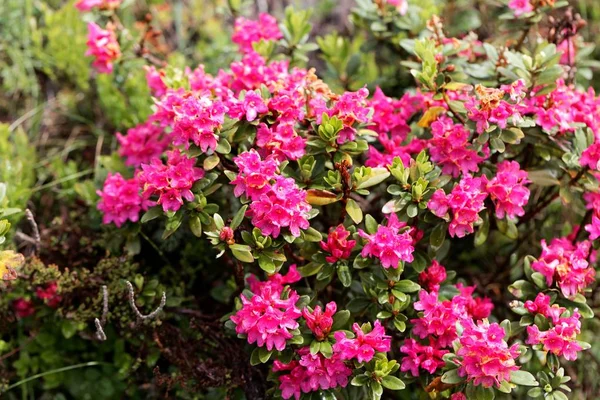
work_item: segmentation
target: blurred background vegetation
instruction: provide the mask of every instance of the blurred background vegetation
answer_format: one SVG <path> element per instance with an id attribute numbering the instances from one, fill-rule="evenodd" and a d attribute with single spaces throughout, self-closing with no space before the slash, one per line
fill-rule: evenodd
<path id="1" fill-rule="evenodd" d="M 141 303 L 155 304 L 164 287 L 168 288 L 168 306 L 183 314 L 194 312 L 183 308 L 193 292 L 198 304 L 215 304 L 206 314 L 225 314 L 235 287 L 229 276 L 202 267 L 215 261 L 203 245 L 176 235 L 164 242 L 146 236 L 141 244 L 134 233 L 108 234 L 100 224 L 95 191 L 110 170 L 117 171 L 123 168 L 119 159 L 110 155 L 115 148 L 114 134 L 144 121 L 150 110 L 151 103 L 141 59 L 123 59 L 111 75 L 96 76 L 85 53 L 88 15 L 79 13 L 73 6 L 74 0 L 0 0 L 0 182 L 7 183 L 7 196 L 0 205 L 33 210 L 41 232 L 40 262 L 29 263 L 25 268 L 36 278 L 7 297 L 0 294 L 0 387 L 68 365 L 86 362 L 106 362 L 100 366 L 47 374 L 8 393 L 7 398 L 95 399 L 160 397 L 168 393 L 178 398 L 223 398 L 226 389 L 206 389 L 211 387 L 240 385 L 253 379 L 246 366 L 238 366 L 240 346 L 233 340 L 229 354 L 214 354 L 214 348 L 198 344 L 226 340 L 211 332 L 220 328 L 212 322 L 196 324 L 183 319 L 178 326 L 165 325 L 158 337 L 151 324 L 132 332 L 126 306 L 111 311 L 119 322 L 107 330 L 108 341 L 99 344 L 84 337 L 92 331 L 89 323 L 101 308 L 100 297 L 88 287 L 98 281 L 108 282 L 112 297 L 125 292 L 120 280 L 131 279 L 142 294 Z M 213 75 L 237 56 L 229 38 L 235 16 L 225 0 L 124 0 L 119 16 L 129 37 L 122 38 L 122 46 L 134 46 L 151 16 L 152 26 L 163 33 L 151 45 L 155 56 L 179 67 L 203 65 Z M 313 37 L 321 44 L 322 52 L 310 54 L 309 62 L 332 87 L 355 89 L 385 76 L 390 83 L 385 92 L 398 98 L 413 79 L 407 74 L 389 77 L 399 69 L 394 57 L 381 64 L 375 56 L 387 58 L 390 54 L 360 51 L 372 38 L 358 35 L 343 48 L 336 47 L 332 31 L 343 37 L 357 29 L 350 18 L 355 0 L 233 0 L 251 16 L 264 11 L 281 17 L 287 5 L 312 9 Z M 433 14 L 443 15 L 449 35 L 464 35 L 473 29 L 483 41 L 491 33 L 502 29 L 495 13 L 504 2 L 497 0 L 417 0 L 422 9 L 422 18 L 406 28 L 407 35 L 419 33 L 425 20 Z M 51 278 L 73 291 L 73 297 L 65 299 L 56 324 L 28 326 L 7 316 L 10 302 Z M 572 365 L 569 374 L 575 377 L 573 399 L 600 398 L 600 347 L 594 333 L 600 333 L 600 321 L 592 320 L 583 340 L 596 345 Z M 596 60 L 600 60 L 600 0 L 570 0 L 571 4 L 589 24 L 580 32 Z M 193 387 L 176 380 L 167 368 L 159 368 L 160 346 L 170 346 L 172 359 L 166 360 L 196 380 Z M 598 89 L 600 62 L 592 61 L 583 66 L 578 82 Z M 201 381 L 208 371 L 218 371 L 224 364 L 230 368 L 228 378 Z M 20 213 L 10 219 L 25 234 L 31 229 Z M 190 356 L 213 361 L 191 367 L 184 364 Z M 132 261 L 141 248 L 156 258 Z M 160 390 L 149 384 L 153 376 L 164 383 Z M 20 251 L 33 252 L 29 243 L 20 242 Z M 119 254 L 124 242 L 129 254 Z M 39 318 L 52 319 L 50 310 Z M 340 50 L 349 56 L 340 60 Z M 357 51 L 359 59 L 350 58 Z"/>

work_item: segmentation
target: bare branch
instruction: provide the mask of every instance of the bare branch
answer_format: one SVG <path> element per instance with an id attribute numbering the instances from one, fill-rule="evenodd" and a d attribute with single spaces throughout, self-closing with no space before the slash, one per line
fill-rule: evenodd
<path id="1" fill-rule="evenodd" d="M 101 341 L 105 341 L 107 338 L 100 321 L 98 318 L 95 318 L 94 321 L 96 328 L 97 331 L 96 334 L 97 339 Z"/>
<path id="2" fill-rule="evenodd" d="M 138 318 L 144 320 L 149 319 L 153 319 L 163 309 L 166 304 L 166 294 L 167 293 L 163 292 L 160 304 L 157 309 L 150 313 L 151 314 L 144 315 L 140 312 L 135 303 L 135 296 L 133 286 L 130 281 L 126 281 L 128 287 L 129 293 L 129 303 L 132 309 Z"/>

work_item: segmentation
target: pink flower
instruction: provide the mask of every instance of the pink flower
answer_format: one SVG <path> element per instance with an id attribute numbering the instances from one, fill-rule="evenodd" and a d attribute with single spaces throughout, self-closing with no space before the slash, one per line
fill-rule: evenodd
<path id="1" fill-rule="evenodd" d="M 119 155 L 125 158 L 126 165 L 137 166 L 143 163 L 148 163 L 154 158 L 160 157 L 168 147 L 169 143 L 169 139 L 164 133 L 164 129 L 160 126 L 156 125 L 151 122 L 146 122 L 129 129 L 126 136 L 122 135 L 121 133 L 117 133 L 117 139 L 120 146 L 119 151 Z"/>
<path id="2" fill-rule="evenodd" d="M 164 81 L 165 76 L 165 72 L 162 70 L 158 70 L 153 66 L 143 66 L 146 72 L 146 76 L 147 84 L 150 89 L 152 95 L 156 97 L 162 97 L 167 91 L 167 87 Z"/>
<path id="3" fill-rule="evenodd" d="M 413 376 L 416 377 L 420 376 L 419 367 L 430 374 L 434 374 L 439 369 L 446 365 L 442 358 L 449 350 L 442 350 L 438 348 L 434 340 L 430 338 L 430 345 L 423 345 L 413 339 L 410 338 L 405 340 L 404 344 L 400 348 L 401 352 L 408 355 L 402 358 L 401 371 L 405 372 L 410 371 Z"/>
<path id="4" fill-rule="evenodd" d="M 171 134 L 174 145 L 182 145 L 188 149 L 191 141 L 204 152 L 216 150 L 218 138 L 216 131 L 221 128 L 224 121 L 224 116 L 227 109 L 221 100 L 211 100 L 210 96 L 206 95 L 200 97 L 188 92 L 182 96 L 181 101 L 173 107 L 174 117 L 174 121 L 173 130 Z"/>
<path id="5" fill-rule="evenodd" d="M 455 393 L 450 396 L 450 400 L 467 400 L 467 397 L 461 392 L 457 392 L 459 393 Z"/>
<path id="6" fill-rule="evenodd" d="M 229 99 L 228 106 L 230 118 L 241 119 L 245 118 L 246 121 L 251 122 L 255 120 L 259 115 L 267 113 L 269 110 L 267 106 L 262 98 L 260 93 L 256 90 L 252 90 L 245 93 L 244 98 L 241 100 L 234 98 Z"/>
<path id="7" fill-rule="evenodd" d="M 261 40 L 277 40 L 284 37 L 279 29 L 276 18 L 266 13 L 260 13 L 258 21 L 249 20 L 243 17 L 239 17 L 235 20 L 234 31 L 232 37 L 232 41 L 238 45 L 241 51 L 245 53 L 253 51 L 253 43 L 259 42 Z"/>
<path id="8" fill-rule="evenodd" d="M 600 143 L 594 143 L 590 146 L 585 150 L 584 150 L 580 159 L 580 163 L 582 167 L 586 166 L 593 170 L 600 170 Z"/>
<path id="9" fill-rule="evenodd" d="M 369 93 L 368 89 L 363 88 L 355 92 L 346 92 L 341 95 L 330 109 L 324 110 L 330 117 L 335 116 L 342 121 L 344 127 L 340 132 L 337 141 L 338 145 L 355 139 L 355 124 L 364 123 L 368 122 L 368 118 L 370 111 L 366 99 Z M 317 123 L 321 122 L 321 114 L 317 114 Z"/>
<path id="10" fill-rule="evenodd" d="M 391 346 L 391 337 L 385 334 L 385 330 L 377 319 L 371 332 L 365 333 L 357 323 L 353 324 L 352 328 L 357 337 L 351 339 L 346 337 L 345 333 L 341 331 L 334 332 L 334 337 L 336 341 L 333 347 L 334 352 L 339 352 L 341 359 L 346 360 L 356 359 L 360 362 L 368 362 L 372 359 L 376 352 L 386 352 L 390 350 Z"/>
<path id="11" fill-rule="evenodd" d="M 588 258 L 590 253 L 591 245 L 589 241 L 585 241 L 574 244 L 567 238 L 554 238 L 549 246 L 544 239 L 541 243 L 542 247 L 542 252 L 538 260 L 532 264 L 532 269 L 540 273 L 545 276 L 548 286 L 550 286 L 555 282 L 565 297 L 570 298 L 583 291 L 583 289 L 595 280 L 595 271 L 593 267 L 589 265 Z"/>
<path id="12" fill-rule="evenodd" d="M 259 124 L 257 131 L 256 142 L 258 147 L 266 151 L 267 154 L 272 154 L 274 158 L 279 161 L 290 160 L 296 160 L 302 157 L 305 153 L 306 139 L 298 135 L 294 127 L 294 123 L 283 122 L 271 127 L 263 123 Z"/>
<path id="13" fill-rule="evenodd" d="M 415 228 L 411 228 L 400 233 L 401 229 L 406 227 L 406 224 L 399 221 L 396 214 L 393 213 L 388 216 L 387 226 L 380 225 L 375 234 L 368 234 L 360 229 L 358 230 L 360 236 L 367 241 L 360 255 L 364 257 L 378 258 L 384 268 L 397 268 L 400 261 L 413 262 L 414 243 L 410 232 Z"/>
<path id="14" fill-rule="evenodd" d="M 522 15 L 533 11 L 534 9 L 532 5 L 529 0 L 511 0 L 508 5 L 510 9 L 514 10 L 514 14 L 517 18 L 518 17 Z"/>
<path id="15" fill-rule="evenodd" d="M 88 38 L 87 45 L 88 49 L 85 54 L 87 56 L 92 56 L 95 58 L 92 65 L 99 73 L 111 73 L 113 69 L 113 62 L 121 56 L 120 46 L 118 42 L 112 25 L 108 23 L 106 31 L 102 29 L 96 24 L 91 21 L 88 25 Z"/>
<path id="16" fill-rule="evenodd" d="M 469 98 L 465 103 L 469 119 L 477 122 L 477 132 L 481 134 L 490 126 L 490 123 L 494 124 L 503 129 L 506 128 L 509 118 L 515 123 L 522 119 L 520 102 L 522 94 L 523 84 L 522 80 L 518 80 L 510 86 L 504 85 L 500 89 L 490 88 L 486 88 L 481 85 L 476 85 L 475 90 L 478 96 Z M 502 99 L 508 91 L 512 101 L 516 101 L 515 105 Z"/>
<path id="17" fill-rule="evenodd" d="M 268 157 L 263 161 L 257 151 L 253 149 L 242 153 L 233 159 L 239 170 L 238 176 L 230 182 L 235 186 L 234 191 L 234 195 L 238 197 L 244 194 L 253 200 L 258 199 L 261 195 L 266 193 L 270 190 L 272 181 L 277 173 L 279 163 L 275 160 Z"/>
<path id="18" fill-rule="evenodd" d="M 157 158 L 153 159 L 150 164 L 141 164 L 142 171 L 138 175 L 138 179 L 143 188 L 142 195 L 144 199 L 148 199 L 153 196 L 158 196 L 157 204 L 162 205 L 163 211 L 177 211 L 183 205 L 184 199 L 188 201 L 194 201 L 194 196 L 191 190 L 193 183 L 204 177 L 204 170 L 194 167 L 196 159 L 191 159 L 177 150 L 167 152 L 167 163 L 165 164 Z"/>
<path id="19" fill-rule="evenodd" d="M 408 10 L 408 1 L 406 0 L 387 0 L 387 3 L 392 5 L 396 7 L 397 8 L 400 15 L 405 15 Z"/>
<path id="20" fill-rule="evenodd" d="M 320 245 L 323 250 L 331 254 L 330 256 L 326 256 L 326 262 L 332 263 L 349 258 L 352 250 L 356 244 L 356 240 L 347 240 L 351 233 L 342 225 L 338 225 L 336 228 L 331 230 L 327 238 L 327 242 L 321 241 Z"/>
<path id="21" fill-rule="evenodd" d="M 333 322 L 333 316 L 337 310 L 337 306 L 335 302 L 331 302 L 326 305 L 324 313 L 321 306 L 317 305 L 312 311 L 310 308 L 306 307 L 301 311 L 308 327 L 319 341 L 324 340 L 328 335 L 331 329 Z"/>
<path id="22" fill-rule="evenodd" d="M 109 173 L 104 183 L 103 190 L 96 193 L 101 197 L 97 207 L 103 214 L 103 224 L 110 224 L 112 221 L 118 227 L 122 226 L 127 220 L 134 222 L 138 221 L 140 212 L 147 209 L 151 204 L 144 200 L 140 194 L 140 182 L 135 178 L 126 180 L 118 173 L 113 174 Z"/>
<path id="23" fill-rule="evenodd" d="M 523 216 L 525 212 L 523 208 L 527 203 L 530 195 L 530 191 L 525 185 L 530 182 L 527 178 L 528 176 L 527 172 L 520 169 L 519 164 L 515 161 L 503 161 L 497 165 L 497 173 L 495 177 L 487 183 L 486 189 L 495 205 L 497 218 L 504 218 L 505 214 L 509 218 L 514 218 L 517 216 Z"/>
<path id="24" fill-rule="evenodd" d="M 592 216 L 592 220 L 590 224 L 585 225 L 584 229 L 590 234 L 589 237 L 590 240 L 595 240 L 599 238 L 600 236 L 600 218 L 595 214 L 593 215 Z"/>
<path id="25" fill-rule="evenodd" d="M 347 386 L 349 377 L 352 373 L 352 369 L 348 367 L 338 353 L 334 353 L 331 358 L 325 358 L 321 353 L 311 354 L 309 347 L 303 347 L 296 352 L 301 358 L 298 360 L 293 360 L 289 363 L 285 364 L 277 360 L 273 363 L 273 372 L 287 372 L 279 376 L 281 395 L 285 400 L 293 397 L 297 400 L 301 398 L 301 393 L 307 393 Z"/>
<path id="26" fill-rule="evenodd" d="M 93 8 L 97 7 L 101 9 L 116 9 L 120 4 L 122 0 L 79 0 L 75 3 L 75 7 L 79 10 L 83 12 L 91 10 Z"/>
<path id="27" fill-rule="evenodd" d="M 540 343 L 543 345 L 543 349 L 552 353 L 558 356 L 563 356 L 568 360 L 572 361 L 577 359 L 577 352 L 584 350 L 575 338 L 580 332 L 581 328 L 580 315 L 576 308 L 572 316 L 560 318 L 552 323 L 555 325 L 548 330 L 543 332 L 539 330 L 538 326 L 534 325 L 527 327 L 528 336 L 527 343 L 534 345 Z"/>
<path id="28" fill-rule="evenodd" d="M 441 188 L 436 191 L 428 203 L 428 208 L 437 216 L 444 218 L 449 209 L 452 215 L 452 219 L 449 225 L 449 232 L 452 237 L 456 236 L 461 237 L 474 232 L 474 223 L 479 220 L 479 212 L 484 209 L 484 201 L 487 196 L 485 190 L 485 181 L 481 178 L 474 178 L 467 175 L 453 188 L 451 193 L 446 196 Z"/>
<path id="29" fill-rule="evenodd" d="M 490 324 L 486 319 L 475 324 L 468 321 L 463 322 L 464 331 L 459 339 L 460 347 L 456 354 L 461 357 L 458 372 L 460 376 L 465 377 L 475 385 L 481 385 L 485 387 L 500 387 L 504 381 L 510 381 L 510 373 L 519 369 L 515 361 L 519 354 L 519 345 L 515 344 L 509 348 L 507 344 L 503 339 L 506 331 L 496 323 Z"/>
<path id="30" fill-rule="evenodd" d="M 301 279 L 301 276 L 297 269 L 296 264 L 291 264 L 289 268 L 287 274 L 283 275 L 280 273 L 276 273 L 269 276 L 267 280 L 263 282 L 258 280 L 255 276 L 251 275 L 247 280 L 249 284 L 251 292 L 259 292 L 263 286 L 268 285 L 273 286 L 273 290 L 278 291 L 283 291 L 285 285 L 291 284 L 297 282 Z"/>
<path id="31" fill-rule="evenodd" d="M 224 242 L 228 243 L 232 241 L 234 237 L 234 232 L 232 228 L 227 226 L 224 226 L 221 230 L 219 234 L 219 239 Z"/>
<path id="32" fill-rule="evenodd" d="M 549 319 L 555 324 L 556 324 L 563 312 L 567 309 L 556 304 L 550 305 L 550 297 L 542 293 L 538 293 L 534 301 L 528 300 L 524 303 L 524 307 L 532 314 L 540 314 Z"/>
<path id="33" fill-rule="evenodd" d="M 419 274 L 419 284 L 426 290 L 431 292 L 435 292 L 439 291 L 440 285 L 446 278 L 447 276 L 445 268 L 436 260 L 433 260 L 431 265 L 425 270 Z"/>
<path id="34" fill-rule="evenodd" d="M 56 281 L 52 281 L 47 284 L 45 288 L 39 287 L 36 288 L 36 295 L 39 299 L 43 300 L 49 307 L 53 308 L 57 308 L 62 298 L 57 292 L 58 286 Z"/>
<path id="35" fill-rule="evenodd" d="M 241 294 L 242 307 L 236 314 L 230 317 L 236 326 L 236 333 L 247 335 L 248 344 L 256 343 L 258 347 L 265 347 L 269 350 L 276 349 L 280 351 L 285 349 L 287 340 L 291 339 L 294 335 L 289 331 L 297 329 L 299 325 L 297 319 L 301 316 L 301 312 L 295 305 L 300 296 L 292 289 L 283 299 L 283 286 L 273 281 L 255 285 L 255 294 L 249 300 Z"/>
<path id="36" fill-rule="evenodd" d="M 35 310 L 33 302 L 24 298 L 17 298 L 13 303 L 13 307 L 17 316 L 20 318 L 24 318 L 34 314 Z"/>
<path id="37" fill-rule="evenodd" d="M 444 116 L 440 116 L 436 121 L 431 124 L 431 132 L 433 136 L 429 141 L 429 152 L 432 160 L 441 166 L 443 173 L 457 177 L 462 174 L 467 174 L 471 172 L 477 172 L 479 169 L 479 164 L 485 159 L 472 149 L 471 150 L 469 141 L 470 133 L 463 124 L 454 124 L 451 118 Z"/>

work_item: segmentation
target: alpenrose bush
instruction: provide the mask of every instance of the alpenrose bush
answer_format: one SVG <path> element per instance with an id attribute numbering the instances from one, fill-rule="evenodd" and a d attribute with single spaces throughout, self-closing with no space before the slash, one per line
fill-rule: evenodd
<path id="1" fill-rule="evenodd" d="M 263 13 L 257 19 L 236 18 L 232 40 L 240 51 L 236 60 L 213 77 L 204 70 L 146 67 L 147 79 L 156 106 L 148 120 L 117 136 L 120 154 L 129 168 L 126 175 L 110 173 L 98 196 L 105 223 L 122 227 L 161 218 L 165 219 L 164 239 L 186 224 L 198 238 L 208 238 L 220 256 L 232 260 L 238 291 L 235 310 L 223 319 L 225 329 L 248 342 L 251 365 L 268 364 L 271 396 L 288 398 L 380 398 L 385 391 L 428 392 L 431 398 L 486 399 L 508 395 L 566 399 L 569 389 L 561 362 L 574 360 L 591 345 L 578 340 L 583 318 L 594 316 L 584 297 L 595 280 L 600 218 L 599 170 L 600 166 L 600 101 L 591 89 L 584 91 L 573 84 L 575 60 L 561 50 L 574 48 L 578 24 L 562 25 L 562 43 L 550 44 L 541 37 L 524 48 L 524 39 L 545 13 L 563 5 L 552 1 L 512 1 L 508 5 L 508 16 L 526 21 L 522 39 L 502 48 L 470 37 L 446 38 L 441 20 L 434 16 L 418 39 L 399 42 L 409 54 L 405 63 L 418 84 L 397 98 L 370 84 L 355 91 L 335 92 L 320 78 L 318 71 L 301 67 L 307 51 L 318 49 L 309 41 L 308 13 L 288 9 L 283 22 Z M 498 279 L 501 292 L 516 277 L 500 305 L 481 295 L 483 290 L 443 265 L 460 263 L 468 252 L 494 255 L 499 241 L 511 250 Z M 110 73 L 121 56 L 118 25 L 89 24 L 88 52 L 98 73 Z M 373 32 L 397 29 L 385 24 L 412 12 L 407 1 L 364 1 L 354 14 L 356 19 L 381 18 Z M 103 9 L 103 16 L 119 7 L 119 1 L 78 1 L 77 6 L 84 11 Z M 567 231 L 554 229 L 551 223 L 562 225 L 565 211 L 576 224 Z M 554 216 L 544 233 L 534 223 L 538 215 Z M 540 246 L 522 248 L 519 243 L 533 234 Z"/>

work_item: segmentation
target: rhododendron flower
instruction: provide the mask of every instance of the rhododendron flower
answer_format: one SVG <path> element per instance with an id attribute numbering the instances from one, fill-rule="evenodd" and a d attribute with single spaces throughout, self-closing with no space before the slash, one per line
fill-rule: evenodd
<path id="1" fill-rule="evenodd" d="M 135 178 L 126 180 L 118 173 L 113 174 L 109 173 L 104 183 L 103 189 L 96 192 L 100 197 L 97 207 L 103 214 L 103 223 L 108 224 L 112 222 L 118 227 L 122 226 L 127 220 L 134 222 L 138 221 L 140 211 L 147 209 L 153 203 L 144 200 L 140 194 L 140 181 Z"/>
<path id="2" fill-rule="evenodd" d="M 449 232 L 452 237 L 456 236 L 461 237 L 474 232 L 474 223 L 479 220 L 479 212 L 484 209 L 484 201 L 487 196 L 485 190 L 485 181 L 481 178 L 474 178 L 466 175 L 452 190 L 450 194 L 446 195 L 442 189 L 438 189 L 433 195 L 428 203 L 428 208 L 437 216 L 441 218 L 445 217 L 447 212 L 451 210 L 452 218 L 449 227 Z"/>
<path id="3" fill-rule="evenodd" d="M 445 363 L 442 358 L 449 351 L 439 349 L 433 339 L 430 338 L 430 345 L 423 345 L 411 338 L 405 340 L 404 344 L 401 346 L 400 351 L 408 355 L 402 358 L 401 367 L 401 371 L 405 372 L 410 371 L 413 376 L 416 377 L 420 376 L 419 367 L 433 375 L 438 369 L 443 367 Z"/>
<path id="4" fill-rule="evenodd" d="M 324 313 L 321 306 L 317 305 L 312 312 L 307 306 L 301 311 L 308 327 L 313 333 L 318 340 L 322 340 L 327 337 L 331 329 L 333 322 L 333 316 L 337 310 L 337 306 L 335 302 L 330 302 L 326 305 Z"/>
<path id="5" fill-rule="evenodd" d="M 48 283 L 44 288 L 40 287 L 36 287 L 36 296 L 40 299 L 44 301 L 49 307 L 54 308 L 58 307 L 59 304 L 63 297 L 57 294 L 58 286 L 57 282 L 53 281 Z"/>
<path id="6" fill-rule="evenodd" d="M 391 337 L 385 334 L 385 330 L 377 319 L 371 332 L 365 333 L 357 323 L 354 323 L 352 328 L 357 337 L 351 339 L 346 337 L 345 333 L 341 331 L 334 332 L 334 337 L 336 341 L 333 347 L 334 352 L 339 352 L 341 359 L 347 360 L 356 359 L 360 362 L 368 362 L 372 359 L 376 352 L 386 352 L 390 350 L 391 346 Z"/>
<path id="7" fill-rule="evenodd" d="M 575 338 L 580 332 L 581 328 L 580 315 L 576 308 L 572 315 L 568 317 L 563 317 L 553 322 L 554 326 L 548 330 L 541 332 L 535 324 L 527 327 L 528 338 L 526 343 L 534 345 L 540 343 L 543 345 L 543 349 L 552 353 L 558 356 L 563 356 L 568 360 L 576 360 L 578 352 L 584 350 Z"/>
<path id="8" fill-rule="evenodd" d="M 262 149 L 267 150 L 267 154 L 271 154 L 279 161 L 283 161 L 287 159 L 292 160 L 296 160 L 302 157 L 305 153 L 306 139 L 298 135 L 291 123 L 280 123 L 273 127 L 269 127 L 262 122 L 258 127 L 257 131 L 256 142 L 257 146 Z"/>
<path id="9" fill-rule="evenodd" d="M 355 92 L 346 92 L 341 95 L 334 104 L 332 108 L 324 110 L 330 117 L 335 116 L 342 121 L 344 128 L 338 133 L 337 143 L 341 144 L 355 139 L 355 123 L 368 123 L 368 117 L 371 111 L 369 107 L 366 99 L 369 93 L 368 89 L 363 88 Z M 317 123 L 321 123 L 321 113 L 318 113 Z"/>
<path id="10" fill-rule="evenodd" d="M 253 121 L 261 114 L 267 113 L 269 110 L 263 99 L 258 91 L 249 91 L 245 93 L 243 100 L 239 100 L 234 98 L 230 99 L 227 104 L 230 117 L 236 119 L 241 119 L 245 118 L 246 121 L 251 122 Z"/>
<path id="11" fill-rule="evenodd" d="M 352 250 L 356 244 L 356 240 L 347 240 L 350 234 L 343 225 L 339 225 L 330 231 L 327 238 L 327 242 L 321 241 L 320 245 L 322 249 L 331 254 L 326 257 L 326 262 L 332 263 L 349 258 Z"/>
<path id="12" fill-rule="evenodd" d="M 461 392 L 457 392 L 459 393 L 455 393 L 450 396 L 450 400 L 467 400 L 467 399 L 466 395 Z"/>
<path id="13" fill-rule="evenodd" d="M 183 200 L 192 201 L 195 199 L 191 189 L 195 181 L 204 177 L 204 170 L 195 167 L 195 159 L 187 157 L 178 150 L 175 150 L 167 152 L 167 164 L 156 158 L 152 160 L 150 164 L 141 164 L 142 171 L 138 175 L 138 179 L 143 189 L 142 194 L 145 200 L 153 196 L 158 196 L 157 204 L 162 205 L 163 211 L 177 211 L 183 204 Z"/>
<path id="14" fill-rule="evenodd" d="M 437 260 L 433 260 L 431 265 L 425 270 L 419 274 L 419 284 L 428 291 L 433 292 L 439 291 L 440 285 L 447 277 L 446 270 Z"/>
<path id="15" fill-rule="evenodd" d="M 88 49 L 85 54 L 87 56 L 92 56 L 95 58 L 92 65 L 99 73 L 111 73 L 113 69 L 113 62 L 118 59 L 121 55 L 120 47 L 118 42 L 112 25 L 108 23 L 106 31 L 91 21 L 88 25 L 88 36 L 87 45 Z"/>
<path id="16" fill-rule="evenodd" d="M 519 164 L 515 161 L 502 161 L 497 166 L 497 172 L 495 177 L 487 182 L 486 189 L 495 205 L 496 216 L 503 219 L 505 215 L 509 218 L 514 218 L 517 216 L 523 216 L 525 212 L 523 208 L 527 203 L 530 195 L 530 191 L 525 185 L 529 183 L 527 172 L 520 169 Z"/>
<path id="17" fill-rule="evenodd" d="M 479 169 L 479 164 L 485 159 L 474 150 L 469 148 L 469 141 L 470 133 L 463 124 L 454 124 L 451 118 L 444 116 L 440 116 L 436 121 L 431 124 L 431 131 L 433 138 L 429 140 L 429 152 L 432 160 L 441 166 L 443 173 L 457 177 L 462 174 L 467 174 L 471 172 L 477 172 Z"/>
<path id="18" fill-rule="evenodd" d="M 359 235 L 367 241 L 361 253 L 362 257 L 374 257 L 379 259 L 384 268 L 398 268 L 399 261 L 412 262 L 414 258 L 413 255 L 414 250 L 413 239 L 410 233 L 413 228 L 400 233 L 401 229 L 406 227 L 406 224 L 399 221 L 396 214 L 393 213 L 388 216 L 387 226 L 380 225 L 375 234 L 368 234 L 359 228 Z"/>
<path id="19" fill-rule="evenodd" d="M 510 372 L 520 370 L 515 361 L 519 354 L 519 344 L 515 344 L 509 347 L 503 338 L 505 334 L 504 329 L 496 323 L 491 324 L 486 320 L 480 321 L 476 324 L 465 319 L 462 323 L 464 330 L 459 340 L 460 347 L 456 354 L 460 357 L 458 372 L 460 376 L 465 377 L 475 385 L 481 385 L 485 387 L 500 387 L 503 382 L 510 381 Z"/>
<path id="20" fill-rule="evenodd" d="M 532 4 L 531 4 L 530 0 L 511 0 L 508 4 L 509 8 L 513 10 L 516 17 L 518 17 L 522 15 L 533 11 L 534 9 Z"/>
<path id="21" fill-rule="evenodd" d="M 299 272 L 298 272 L 296 264 L 292 264 L 289 268 L 287 274 L 276 273 L 269 276 L 266 281 L 259 281 L 256 277 L 252 275 L 248 277 L 247 281 L 252 292 L 256 293 L 260 292 L 262 286 L 270 285 L 274 291 L 283 291 L 285 285 L 291 284 L 297 282 L 302 278 Z"/>
<path id="22" fill-rule="evenodd" d="M 17 298 L 12 304 L 15 312 L 18 317 L 23 318 L 27 317 L 34 314 L 35 310 L 33 302 L 24 298 Z"/>
<path id="23" fill-rule="evenodd" d="M 502 129 L 506 128 L 508 120 L 511 118 L 515 124 L 522 119 L 521 114 L 521 107 L 518 102 L 521 98 L 521 91 L 524 86 L 522 81 L 518 80 L 510 86 L 503 86 L 499 89 L 491 88 L 486 88 L 481 85 L 475 87 L 477 98 L 473 97 L 469 98 L 465 103 L 469 119 L 477 122 L 477 133 L 483 133 L 490 125 L 490 123 L 498 125 Z M 511 95 L 511 99 L 516 100 L 518 104 L 512 104 L 502 99 L 508 90 Z"/>
<path id="24" fill-rule="evenodd" d="M 198 97 L 190 93 L 185 93 L 179 104 L 172 108 L 175 114 L 174 121 L 173 130 L 171 134 L 174 145 L 183 145 L 188 148 L 191 141 L 205 153 L 209 150 L 214 151 L 217 146 L 218 137 L 215 131 L 219 129 L 223 123 L 226 110 L 224 103 L 218 100 L 213 100 L 207 95 Z"/>
<path id="25" fill-rule="evenodd" d="M 75 4 L 76 8 L 81 11 L 88 11 L 96 7 L 102 9 L 114 9 L 118 8 L 122 0 L 78 0 Z"/>
<path id="26" fill-rule="evenodd" d="M 301 398 L 301 393 L 308 393 L 320 390 L 324 390 L 333 389 L 337 387 L 346 387 L 348 383 L 348 379 L 352 374 L 352 369 L 346 365 L 338 353 L 334 353 L 330 358 L 325 358 L 321 353 L 311 354 L 309 347 L 304 347 L 296 351 L 301 358 L 298 360 L 294 360 L 286 364 L 276 360 L 273 365 L 273 372 L 285 372 L 279 376 L 280 385 L 279 387 L 282 392 L 282 398 L 287 399 L 293 397 L 297 400 Z"/>
<path id="27" fill-rule="evenodd" d="M 120 145 L 119 154 L 125 158 L 126 165 L 137 166 L 143 163 L 148 163 L 154 158 L 159 158 L 169 146 L 169 138 L 164 133 L 164 128 L 151 122 L 146 122 L 129 129 L 126 136 L 117 132 L 117 139 Z"/>
<path id="28" fill-rule="evenodd" d="M 261 40 L 277 40 L 283 37 L 278 25 L 276 18 L 266 13 L 261 13 L 257 21 L 250 20 L 243 17 L 239 17 L 235 20 L 234 31 L 231 40 L 239 46 L 242 52 L 248 52 L 253 51 L 253 43 L 259 42 Z"/>
<path id="29" fill-rule="evenodd" d="M 554 238 L 549 245 L 543 239 L 541 243 L 542 247 L 542 252 L 538 260 L 532 264 L 532 269 L 540 273 L 545 276 L 547 285 L 550 286 L 555 282 L 565 297 L 569 298 L 574 296 L 595 280 L 595 271 L 593 267 L 589 265 L 588 258 L 590 253 L 591 245 L 589 241 L 584 241 L 573 244 L 568 238 Z"/>
<path id="30" fill-rule="evenodd" d="M 549 319 L 555 324 L 556 324 L 563 312 L 567 309 L 556 304 L 550 305 L 550 296 L 546 295 L 542 293 L 538 293 L 534 301 L 528 300 L 524 303 L 524 308 L 528 310 L 531 314 L 540 314 Z"/>
<path id="31" fill-rule="evenodd" d="M 595 240 L 599 238 L 600 236 L 600 219 L 597 215 L 592 215 L 592 219 L 591 223 L 586 225 L 584 228 L 588 233 L 589 231 L 589 239 L 591 240 Z"/>
<path id="32" fill-rule="evenodd" d="M 162 97 L 167 91 L 167 87 L 164 81 L 165 76 L 165 72 L 162 70 L 158 70 L 153 66 L 144 66 L 146 73 L 146 78 L 147 84 L 153 96 L 158 97 Z"/>
<path id="33" fill-rule="evenodd" d="M 241 294 L 242 307 L 236 314 L 230 317 L 236 326 L 236 333 L 247 335 L 248 344 L 256 343 L 258 347 L 265 347 L 269 350 L 276 349 L 280 351 L 285 349 L 287 340 L 293 337 L 291 330 L 297 329 L 299 325 L 297 319 L 301 316 L 301 312 L 295 305 L 299 298 L 298 294 L 291 289 L 286 299 L 282 298 L 283 286 L 276 281 L 270 281 L 265 284 L 258 283 L 254 287 L 256 293 L 249 299 Z"/>
<path id="34" fill-rule="evenodd" d="M 242 153 L 233 159 L 239 170 L 237 177 L 230 182 L 235 186 L 234 191 L 234 195 L 238 197 L 244 194 L 253 200 L 257 199 L 263 194 L 267 193 L 270 189 L 270 184 L 276 175 L 279 163 L 272 158 L 267 158 L 263 161 L 257 151 L 253 149 Z"/>
<path id="35" fill-rule="evenodd" d="M 600 143 L 594 143 L 590 146 L 585 150 L 584 150 L 581 156 L 580 161 L 581 166 L 585 167 L 586 166 L 593 170 L 600 170 Z"/>
<path id="36" fill-rule="evenodd" d="M 397 8 L 400 15 L 405 15 L 408 10 L 408 1 L 406 0 L 387 0 L 387 3 L 391 4 Z"/>

